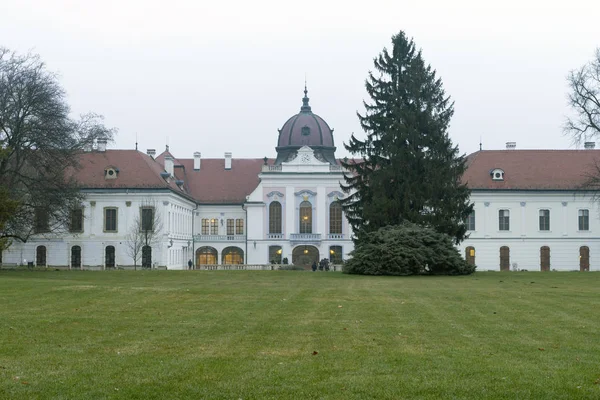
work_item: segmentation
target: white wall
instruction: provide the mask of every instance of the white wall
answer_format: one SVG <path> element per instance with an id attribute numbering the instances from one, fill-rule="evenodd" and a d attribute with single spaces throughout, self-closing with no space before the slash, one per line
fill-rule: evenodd
<path id="1" fill-rule="evenodd" d="M 590 250 L 590 270 L 600 270 L 600 222 L 597 205 L 592 202 L 591 198 L 571 192 L 515 191 L 506 192 L 490 191 L 473 191 L 470 199 L 474 202 L 476 219 L 476 230 L 471 232 L 469 238 L 459 245 L 464 257 L 466 247 L 473 246 L 476 252 L 475 262 L 479 270 L 500 270 L 499 250 L 502 245 L 510 248 L 510 258 L 511 270 L 515 262 L 518 269 L 540 270 L 540 248 L 547 245 L 550 249 L 550 270 L 579 270 L 579 248 L 586 245 Z M 499 231 L 498 212 L 501 208 L 510 210 L 510 231 Z M 550 231 L 539 230 L 539 209 L 550 209 Z M 589 210 L 589 231 L 578 230 L 578 212 L 581 208 Z"/>

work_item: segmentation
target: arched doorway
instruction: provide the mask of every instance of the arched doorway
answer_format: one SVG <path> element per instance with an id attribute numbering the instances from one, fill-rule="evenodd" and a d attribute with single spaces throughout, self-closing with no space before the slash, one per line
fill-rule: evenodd
<path id="1" fill-rule="evenodd" d="M 503 245 L 500 249 L 500 270 L 503 271 L 510 271 L 510 251 L 509 247 Z"/>
<path id="2" fill-rule="evenodd" d="M 201 265 L 214 265 L 218 263 L 218 252 L 214 247 L 204 246 L 206 247 L 201 247 L 196 250 L 196 266 Z"/>
<path id="3" fill-rule="evenodd" d="M 542 246 L 540 249 L 540 265 L 541 271 L 549 271 L 550 269 L 550 248 L 547 246 Z"/>
<path id="4" fill-rule="evenodd" d="M 237 247 L 232 246 L 225 248 L 222 252 L 222 264 L 227 265 L 235 265 L 244 263 L 244 255 L 243 250 Z"/>
<path id="5" fill-rule="evenodd" d="M 152 250 L 151 246 L 146 245 L 142 247 L 142 268 L 151 268 L 152 264 Z"/>
<path id="6" fill-rule="evenodd" d="M 470 246 L 465 249 L 465 258 L 468 264 L 471 265 L 475 265 L 475 248 L 471 246 Z"/>
<path id="7" fill-rule="evenodd" d="M 113 246 L 107 246 L 105 249 L 105 268 L 115 268 L 115 247 Z"/>
<path id="8" fill-rule="evenodd" d="M 293 249 L 292 256 L 292 262 L 294 265 L 303 266 L 306 268 L 310 268 L 313 262 L 319 263 L 319 252 L 317 248 L 313 246 L 306 246 L 298 246 Z"/>
<path id="9" fill-rule="evenodd" d="M 44 246 L 38 246 L 36 249 L 36 266 L 45 266 L 47 265 L 46 254 L 46 247 Z"/>
<path id="10" fill-rule="evenodd" d="M 272 264 L 281 264 L 282 260 L 282 247 L 280 246 L 269 246 L 269 262 Z"/>
<path id="11" fill-rule="evenodd" d="M 580 253 L 579 257 L 580 261 L 580 271 L 589 271 L 590 265 L 589 260 L 590 254 L 589 247 L 585 246 L 581 246 L 583 247 L 580 247 Z"/>
<path id="12" fill-rule="evenodd" d="M 81 268 L 81 247 L 79 246 L 72 246 L 71 251 L 71 268 Z"/>

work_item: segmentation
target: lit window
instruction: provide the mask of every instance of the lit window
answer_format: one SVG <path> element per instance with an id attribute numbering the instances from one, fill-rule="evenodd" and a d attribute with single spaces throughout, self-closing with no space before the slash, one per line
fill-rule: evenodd
<path id="1" fill-rule="evenodd" d="M 242 219 L 236 219 L 236 235 L 243 235 L 244 233 L 244 220 Z"/>
<path id="2" fill-rule="evenodd" d="M 214 218 L 210 220 L 210 234 L 213 235 L 218 235 L 218 220 L 215 218 Z"/>
<path id="3" fill-rule="evenodd" d="M 300 224 L 300 233 L 312 233 L 312 204 L 307 201 L 303 201 L 300 205 L 299 210 Z"/>
<path id="4" fill-rule="evenodd" d="M 205 218 L 203 219 L 202 220 L 202 227 L 201 234 L 204 235 L 208 235 L 209 233 L 209 219 Z"/>

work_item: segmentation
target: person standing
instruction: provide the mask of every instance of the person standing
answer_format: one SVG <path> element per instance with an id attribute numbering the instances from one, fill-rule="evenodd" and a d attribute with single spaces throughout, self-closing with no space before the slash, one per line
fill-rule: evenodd
<path id="1" fill-rule="evenodd" d="M 188 269 L 189 269 L 191 270 L 193 266 L 193 263 L 191 259 L 189 259 L 188 264 Z"/>

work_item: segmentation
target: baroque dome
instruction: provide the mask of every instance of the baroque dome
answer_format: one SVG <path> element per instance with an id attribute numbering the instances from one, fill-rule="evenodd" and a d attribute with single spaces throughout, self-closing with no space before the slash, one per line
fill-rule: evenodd
<path id="1" fill-rule="evenodd" d="M 303 103 L 299 113 L 290 117 L 279 131 L 278 144 L 276 148 L 278 155 L 276 164 L 293 159 L 297 150 L 303 146 L 310 146 L 315 152 L 315 156 L 323 161 L 325 161 L 335 164 L 333 131 L 324 119 L 313 113 L 309 104 L 308 92 L 305 85 Z"/>

